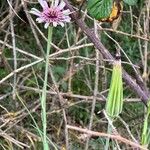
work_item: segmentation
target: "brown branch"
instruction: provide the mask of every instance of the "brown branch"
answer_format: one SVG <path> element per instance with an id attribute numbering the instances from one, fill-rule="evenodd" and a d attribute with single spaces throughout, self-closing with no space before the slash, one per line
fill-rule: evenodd
<path id="1" fill-rule="evenodd" d="M 139 39 L 150 42 L 150 37 L 143 36 L 139 35 L 133 35 L 129 33 L 127 33 L 120 31 L 109 28 L 102 28 L 99 30 L 103 31 L 107 31 L 117 33 L 123 35 L 128 36 L 132 38 L 136 38 Z"/>
<path id="2" fill-rule="evenodd" d="M 95 48 L 97 48 L 103 56 L 106 59 L 110 60 L 114 60 L 113 56 L 110 53 L 100 41 L 96 36 L 93 30 L 88 27 L 87 26 L 83 20 L 81 19 L 83 18 L 79 18 L 77 13 L 75 11 L 72 6 L 68 1 L 69 0 L 64 0 L 66 4 L 66 6 L 71 12 L 75 12 L 76 13 L 72 13 L 71 16 L 72 18 L 75 22 L 81 29 L 86 35 L 90 41 L 94 44 Z M 141 99 L 144 104 L 146 105 L 147 102 L 150 97 L 146 89 L 147 88 L 143 88 L 144 83 L 140 81 L 141 83 L 142 84 L 138 84 L 135 79 L 130 76 L 124 69 L 123 71 L 123 77 L 125 82 L 129 85 L 132 90 L 134 90 Z M 139 76 L 138 78 L 140 78 Z"/>
<path id="3" fill-rule="evenodd" d="M 110 134 L 99 132 L 93 131 L 86 129 L 80 128 L 75 126 L 67 125 L 67 128 L 73 130 L 88 134 L 88 135 L 100 137 L 106 137 L 120 141 L 123 143 L 127 144 L 135 148 L 140 148 L 142 150 L 148 150 L 148 149 L 142 146 L 137 143 L 131 141 L 127 139 L 122 137 L 123 136 Z"/>

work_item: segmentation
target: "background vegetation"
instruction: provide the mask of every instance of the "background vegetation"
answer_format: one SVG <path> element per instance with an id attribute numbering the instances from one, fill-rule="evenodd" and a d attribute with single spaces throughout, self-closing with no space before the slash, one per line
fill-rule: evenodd
<path id="1" fill-rule="evenodd" d="M 43 24 L 36 24 L 35 17 L 30 15 L 29 10 L 33 7 L 39 8 L 38 2 L 34 0 L 16 0 L 9 3 L 7 0 L 1 0 L 0 3 L 0 149 L 13 150 L 27 149 L 42 150 L 42 141 L 36 126 L 42 129 L 41 108 L 40 99 L 43 85 L 45 64 L 44 57 L 46 52 L 47 30 L 44 29 Z M 103 111 L 109 88 L 112 70 L 111 60 L 106 60 L 95 48 L 91 42 L 74 21 L 74 20 L 68 24 L 63 28 L 59 27 L 53 28 L 52 44 L 51 53 L 49 57 L 49 61 L 51 68 L 49 72 L 47 96 L 47 132 L 51 149 L 57 149 L 66 150 L 66 133 L 65 126 L 66 124 L 86 129 L 89 125 L 91 115 L 93 116 L 92 131 L 107 133 L 107 127 L 108 119 Z M 111 23 L 104 23 L 96 22 L 96 33 L 101 41 L 111 54 L 115 55 L 117 48 L 121 49 L 123 66 L 131 76 L 135 78 L 135 69 L 142 78 L 145 85 L 150 89 L 150 67 L 149 22 L 150 18 L 149 14 L 150 0 L 138 0 L 137 5 L 130 6 L 124 3 L 124 6 L 120 22 L 116 30 L 113 29 Z M 123 111 L 113 124 L 116 135 L 119 135 L 137 144 L 140 144 L 145 111 L 145 107 L 137 93 L 130 88 L 125 82 L 124 85 L 124 102 Z M 86 140 L 89 135 L 73 130 L 68 130 L 69 145 L 71 150 L 83 150 L 85 146 Z M 89 143 L 89 150 L 96 150 L 103 149 L 105 142 L 105 138 L 100 136 L 91 136 Z M 93 19 L 89 17 L 86 11 L 87 5 L 85 2 L 78 18 L 82 17 L 90 28 L 94 28 L 94 23 Z M 123 143 L 115 139 L 110 142 L 110 149 L 134 149 L 127 142 Z M 81 4 L 81 1 L 73 0 L 69 0 L 77 12 Z M 93 99 L 96 99 L 94 114 L 90 114 L 93 106 Z M 63 106 L 60 104 L 63 99 Z"/>

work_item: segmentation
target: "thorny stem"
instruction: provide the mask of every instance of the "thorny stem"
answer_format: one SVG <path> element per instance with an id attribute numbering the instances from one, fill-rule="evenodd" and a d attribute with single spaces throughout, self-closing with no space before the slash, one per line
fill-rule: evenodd
<path id="1" fill-rule="evenodd" d="M 97 49 L 98 49 L 105 59 L 114 60 L 113 56 L 110 53 L 99 40 L 90 28 L 88 28 L 82 19 L 78 18 L 78 17 L 77 13 L 73 13 L 70 15 L 75 22 L 87 36 L 91 41 Z M 123 71 L 123 77 L 125 81 L 130 87 L 132 89 L 136 92 L 141 99 L 144 104 L 147 105 L 147 100 L 149 99 L 150 95 L 146 90 L 143 90 L 147 87 L 143 88 L 143 82 L 139 83 L 136 82 L 135 79 L 133 79 L 124 69 Z M 74 12 L 74 10 L 72 6 L 68 1 L 69 0 L 64 0 L 65 4 L 66 2 L 66 7 L 72 12 Z"/>

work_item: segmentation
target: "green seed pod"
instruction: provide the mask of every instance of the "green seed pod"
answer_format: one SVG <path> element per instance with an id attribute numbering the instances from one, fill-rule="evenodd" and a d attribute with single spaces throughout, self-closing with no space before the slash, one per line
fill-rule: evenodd
<path id="1" fill-rule="evenodd" d="M 121 113 L 123 104 L 123 88 L 122 77 L 122 73 L 121 60 L 116 60 L 113 65 L 113 69 L 111 83 L 109 91 L 107 100 L 106 105 L 106 112 L 111 118 L 115 118 L 116 117 Z"/>

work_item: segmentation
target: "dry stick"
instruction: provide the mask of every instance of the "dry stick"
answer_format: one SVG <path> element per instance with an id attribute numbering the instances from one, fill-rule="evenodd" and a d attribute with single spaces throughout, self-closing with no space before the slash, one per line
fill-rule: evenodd
<path id="1" fill-rule="evenodd" d="M 39 59 L 41 60 L 38 60 L 34 62 L 27 65 L 21 67 L 13 71 L 1 80 L 0 79 L 0 84 L 1 84 L 5 81 L 11 77 L 15 74 L 21 71 L 30 67 L 43 61 L 43 59 Z"/>
<path id="2" fill-rule="evenodd" d="M 9 74 L 1 80 L 0 79 L 0 84 L 1 84 L 8 79 L 14 75 L 14 73 L 17 73 L 23 70 L 24 69 L 36 64 L 41 62 L 45 60 L 42 58 L 40 58 L 36 56 L 24 51 L 20 49 L 16 48 L 16 50 L 22 53 L 37 59 L 39 59 L 31 64 L 26 65 L 17 69 L 18 70 L 15 70 Z M 50 57 L 48 58 L 52 57 L 57 56 L 66 52 L 73 51 L 75 51 L 77 49 L 85 46 L 85 44 L 81 46 L 77 46 L 76 48 L 73 48 L 62 50 L 58 52 L 54 53 L 48 56 Z M 5 45 L 11 48 L 13 47 L 8 44 Z M 6 43 L 4 42 L 0 40 L 0 43 Z M 91 42 L 90 44 L 87 44 L 87 46 L 91 46 Z"/>
<path id="3" fill-rule="evenodd" d="M 23 149 L 26 148 L 24 147 L 30 148 L 29 146 L 21 142 L 20 142 L 6 134 L 6 131 L 7 133 L 9 129 L 10 130 L 14 127 L 16 127 L 19 122 L 20 122 L 30 114 L 24 112 L 27 110 L 25 108 L 21 110 L 20 110 L 14 114 L 16 114 L 16 116 L 12 118 L 10 116 L 10 121 L 9 118 L 5 120 L 6 119 L 1 119 L 4 118 L 5 118 L 4 115 L 0 119 L 1 122 L 4 122 L 3 126 L 0 127 L 2 127 L 6 126 L 7 124 L 7 126 L 6 130 L 2 131 L 0 128 L 0 136 L 1 136 L 7 139 L 11 142 L 15 144 L 19 147 Z M 40 107 L 39 100 L 36 101 L 27 108 L 33 108 L 30 111 L 31 113 L 34 112 Z M 10 113 L 6 114 L 6 115 L 10 115 L 8 114 Z M 4 137 L 3 135 L 4 133 Z"/>
<path id="4" fill-rule="evenodd" d="M 10 24 L 11 32 L 12 40 L 13 50 L 14 64 L 14 70 L 18 69 L 17 68 L 17 59 L 16 44 L 15 35 L 14 31 L 14 27 L 13 18 L 10 17 Z M 13 98 L 15 101 L 16 97 L 16 93 L 15 95 L 16 91 L 17 78 L 17 74 L 15 72 L 14 74 L 13 89 Z M 10 8 L 10 16 L 12 16 L 13 12 L 11 7 Z M 18 4 L 18 0 L 16 2 L 16 6 Z M 12 0 L 10 2 L 10 3 L 12 6 Z"/>
<path id="5" fill-rule="evenodd" d="M 33 34 L 36 40 L 37 44 L 41 51 L 44 57 L 45 55 L 45 53 L 41 44 L 39 38 L 33 25 L 31 19 L 31 17 L 27 10 L 27 6 L 26 2 L 23 1 L 25 0 L 21 0 L 22 5 L 23 7 L 28 20 Z"/>
<path id="6" fill-rule="evenodd" d="M 74 58 L 73 58 L 69 61 L 70 63 L 69 73 L 68 84 L 68 92 L 73 92 L 71 91 L 72 79 L 72 75 L 74 71 L 73 69 L 74 67 Z M 81 33 L 80 28 L 78 28 L 77 34 L 74 36 L 76 36 L 75 41 L 75 43 L 77 43 L 79 39 L 80 35 L 80 31 Z M 73 51 L 72 53 L 70 50 L 70 57 L 74 57 L 77 52 L 78 51 Z M 70 44 L 69 47 L 70 49 Z M 74 34 L 75 34 L 75 33 L 74 32 Z M 68 41 L 69 41 L 69 40 L 68 39 Z"/>
<path id="7" fill-rule="evenodd" d="M 77 13 L 72 13 L 71 16 L 72 18 L 75 22 L 87 36 L 91 41 L 97 49 L 98 49 L 105 59 L 114 60 L 114 59 L 110 53 L 99 40 L 94 33 L 93 30 L 92 30 L 86 26 L 86 24 L 81 20 L 83 19 L 79 19 Z M 135 79 L 133 79 L 124 69 L 123 71 L 123 77 L 125 81 L 130 87 L 132 89 L 137 93 L 145 105 L 147 104 L 147 100 L 149 99 L 149 95 L 146 91 L 141 88 L 139 84 L 136 83 Z M 72 11 L 70 12 L 74 12 L 74 10 L 72 6 L 68 1 L 69 0 L 64 0 L 66 4 L 66 7 Z"/>
<path id="8" fill-rule="evenodd" d="M 15 9 L 13 8 L 10 1 L 8 0 L 7 1 L 9 6 L 12 10 L 13 11 L 12 16 L 14 13 L 16 17 L 17 16 L 20 20 L 24 22 L 24 20 L 22 20 L 22 19 L 17 13 L 17 9 L 19 8 L 19 4 L 18 7 L 16 4 L 17 8 L 16 6 Z M 18 4 L 18 1 L 17 2 Z"/>
<path id="9" fill-rule="evenodd" d="M 131 37 L 133 34 L 133 17 L 132 8 L 133 7 L 129 6 L 130 11 L 130 15 L 131 25 Z"/>
<path id="10" fill-rule="evenodd" d="M 123 136 L 109 134 L 105 133 L 92 131 L 87 129 L 80 128 L 75 126 L 67 125 L 67 128 L 73 130 L 85 133 L 92 136 L 101 137 L 105 137 L 117 140 L 122 142 L 123 143 L 127 144 L 133 146 L 131 147 L 140 148 L 142 150 L 148 150 L 148 149 L 138 144 L 127 139 L 122 137 Z"/>
<path id="11" fill-rule="evenodd" d="M 28 145 L 23 143 L 19 141 L 18 141 L 6 133 L 1 130 L 0 131 L 0 137 L 4 137 L 3 138 L 8 140 L 9 141 L 13 143 L 22 149 L 24 149 L 26 146 L 26 148 L 30 148 L 30 146 L 28 146 Z"/>
<path id="12" fill-rule="evenodd" d="M 76 56 L 68 57 L 58 57 L 50 58 L 50 60 L 63 60 L 67 61 L 73 59 L 80 59 L 88 61 L 92 61 L 92 62 L 97 60 L 95 58 L 91 58 L 85 57 L 78 55 L 74 55 Z M 78 64 L 74 64 L 74 66 L 80 65 Z M 93 56 L 94 56 L 94 55 L 93 54 Z M 129 63 L 129 65 L 130 65 L 130 64 Z"/>
<path id="13" fill-rule="evenodd" d="M 88 103 L 88 100 L 93 100 L 94 97 L 92 96 L 79 95 L 75 94 L 67 93 L 59 92 L 60 95 L 68 98 L 75 98 L 80 100 L 81 99 L 85 99 Z M 24 90 L 35 91 L 33 92 L 41 93 L 42 91 L 42 89 L 35 88 L 26 86 L 22 86 L 18 85 L 17 87 Z M 141 100 L 137 98 L 131 98 L 129 99 L 124 99 L 124 102 L 131 102 L 129 103 L 134 102 L 132 103 L 136 102 L 134 103 L 141 102 Z M 57 92 L 52 91 L 48 90 L 47 93 L 47 94 L 52 95 L 57 95 Z M 102 98 L 98 97 L 96 97 L 97 100 L 101 102 L 105 102 L 106 101 Z M 99 93 L 101 94 L 104 92 Z M 1 96 L 0 98 L 1 100 Z"/>
<path id="14" fill-rule="evenodd" d="M 148 54 L 148 41 L 144 41 L 144 65 L 143 78 L 145 79 L 145 83 L 146 85 L 147 77 L 147 64 L 148 58 L 147 60 Z M 144 32 L 146 36 L 146 38 L 149 34 L 149 19 L 150 15 L 149 11 L 150 7 L 150 0 L 148 0 L 146 3 L 146 10 L 145 14 L 146 12 L 146 17 L 144 25 Z"/>
<path id="15" fill-rule="evenodd" d="M 4 66 L 9 73 L 10 71 L 11 73 L 12 69 L 7 60 L 4 53 L 3 52 L 5 48 L 5 44 L 8 39 L 9 32 L 9 28 L 10 28 L 9 26 L 6 32 L 5 39 L 4 37 L 4 42 L 1 48 L 1 54 L 0 52 L 1 58 L 3 60 L 1 60 L 4 64 Z"/>
<path id="16" fill-rule="evenodd" d="M 71 92 L 72 78 L 73 74 L 74 70 L 73 71 L 74 65 L 74 58 L 73 58 L 69 61 L 70 67 L 69 65 L 69 69 L 68 84 L 68 92 L 70 92 L 71 94 L 72 90 Z M 75 45 L 78 41 L 81 34 L 81 30 L 79 27 L 75 36 L 75 40 L 74 43 L 75 41 Z M 71 52 L 70 50 L 70 57 L 74 57 L 77 52 L 75 51 Z M 68 34 L 67 33 L 68 33 L 66 29 L 66 33 L 66 34 L 68 46 L 70 48 L 71 47 L 69 43 Z"/>
<path id="17" fill-rule="evenodd" d="M 110 29 L 112 28 L 102 28 L 99 30 L 103 31 L 107 31 L 112 32 L 123 35 L 128 36 L 132 38 L 135 38 L 140 39 L 146 41 L 150 41 L 149 37 L 150 38 L 149 36 L 148 38 L 138 35 L 140 34 L 134 35 L 129 34 L 131 33 L 126 33 L 121 31 Z"/>
<path id="18" fill-rule="evenodd" d="M 137 20 L 137 35 L 141 36 L 140 35 L 141 31 L 141 27 L 140 22 L 141 18 L 144 13 L 143 12 L 144 9 L 142 9 L 139 14 L 139 16 Z M 139 50 L 141 57 L 142 64 L 144 67 L 144 63 L 143 52 L 143 48 L 141 44 L 141 40 L 139 37 L 138 40 Z M 142 22 L 143 22 L 143 21 L 142 20 Z"/>
<path id="19" fill-rule="evenodd" d="M 6 29 L 0 29 L 2 32 L 10 34 L 12 33 L 10 31 L 6 31 Z M 19 35 L 15 34 L 15 37 L 20 38 L 18 39 L 24 40 L 25 38 Z"/>
<path id="20" fill-rule="evenodd" d="M 77 46 L 70 47 L 70 50 L 69 48 L 65 49 L 61 49 L 58 47 L 56 47 L 52 42 L 51 44 L 52 46 L 58 50 L 60 50 L 54 53 L 49 55 L 50 59 L 52 57 L 53 58 L 66 52 L 73 51 L 80 49 L 80 48 L 89 47 L 93 46 L 93 43 L 84 44 Z M 28 56 L 33 58 L 36 59 L 40 60 L 41 58 L 35 55 L 28 52 L 26 51 L 28 50 L 23 50 L 16 47 L 16 50 L 21 53 Z M 0 44 L 2 44 L 6 46 L 7 47 L 12 49 L 14 47 L 10 45 L 4 41 L 0 40 Z"/>
<path id="21" fill-rule="evenodd" d="M 12 92 L 7 93 L 9 92 L 6 93 L 8 94 L 0 95 L 0 101 L 6 98 L 12 94 Z"/>
<path id="22" fill-rule="evenodd" d="M 89 47 L 93 46 L 93 43 L 83 44 L 78 46 L 70 47 L 70 50 L 69 48 L 65 49 L 61 49 L 57 47 L 57 49 L 54 44 L 51 43 L 52 46 L 58 50 L 60 50 L 54 53 L 49 55 L 50 59 L 52 57 L 53 58 L 66 52 L 73 51 L 80 49 L 80 48 Z M 21 53 L 30 57 L 34 58 L 35 59 L 39 59 L 37 60 L 43 59 L 39 57 L 28 52 L 26 51 L 28 50 L 23 50 L 16 47 L 16 50 Z M 2 44 L 6 46 L 7 46 L 7 47 L 12 49 L 14 47 L 10 45 L 4 41 L 0 40 L 0 44 Z"/>
<path id="23" fill-rule="evenodd" d="M 60 94 L 57 83 L 56 82 L 55 78 L 52 71 L 51 66 L 49 66 L 49 72 L 53 83 L 55 87 L 56 92 L 58 96 L 60 102 L 60 106 L 62 107 L 63 116 L 65 127 L 65 138 L 66 146 L 66 150 L 69 150 L 69 139 L 68 130 L 66 126 L 67 126 L 67 120 L 65 108 L 63 108 L 66 102 L 65 101 L 61 94 Z"/>
<path id="24" fill-rule="evenodd" d="M 93 121 L 95 108 L 97 98 L 95 97 L 97 97 L 98 89 L 99 74 L 99 52 L 96 48 L 96 57 L 97 59 L 96 64 L 95 79 L 95 83 L 94 94 L 92 104 L 92 108 L 90 117 L 90 121 L 88 129 L 91 130 L 92 128 Z M 87 136 L 86 147 L 85 145 L 85 150 L 89 150 L 88 149 L 89 144 L 90 136 Z"/>
<path id="25" fill-rule="evenodd" d="M 16 112 L 15 111 L 15 116 L 13 117 L 9 117 L 9 113 L 2 115 L 0 119 L 1 122 L 3 122 L 5 123 L 1 126 L 0 127 L 5 127 L 7 125 L 7 126 L 4 131 L 4 132 L 8 132 L 10 130 L 17 124 L 20 122 L 30 114 L 28 113 L 26 113 L 26 108 L 23 108 L 23 109 Z M 36 111 L 40 106 L 39 99 L 37 101 L 33 102 L 34 103 L 29 106 L 28 105 L 28 109 L 32 108 L 30 111 L 31 113 Z M 4 118 L 6 117 L 6 118 L 7 119 L 2 119 Z M 8 118 L 6 116 L 8 115 Z M 13 125 L 12 123 L 13 121 Z M 8 123 L 8 125 L 6 124 Z"/>
<path id="26" fill-rule="evenodd" d="M 99 71 L 100 67 L 99 69 L 100 62 L 99 61 L 100 57 L 99 52 L 96 48 L 96 64 L 95 79 L 95 83 L 94 92 L 94 96 L 92 104 L 92 107 L 90 119 L 89 128 L 87 129 L 91 130 L 92 128 L 93 121 L 95 108 L 96 103 L 96 99 L 98 91 L 98 87 L 99 75 Z M 89 144 L 90 136 L 87 136 L 86 147 L 85 145 L 85 150 L 88 150 Z M 95 33 L 98 37 L 97 30 L 97 26 L 96 21 L 94 21 L 95 27 Z"/>
<path id="27" fill-rule="evenodd" d="M 71 89 L 72 85 L 72 78 L 71 73 L 72 75 L 73 62 L 74 62 L 72 58 L 69 62 L 68 60 L 69 70 L 69 74 L 68 87 L 68 92 L 71 92 L 72 87 Z M 65 34 L 67 43 L 67 47 L 70 49 L 71 46 L 70 45 L 69 37 L 67 28 L 65 28 L 65 32 L 66 30 Z M 70 51 L 69 55 L 72 56 L 74 56 L 74 52 L 72 52 Z"/>
<path id="28" fill-rule="evenodd" d="M 129 135 L 135 143 L 139 143 L 138 142 L 134 137 L 131 132 L 129 128 L 129 125 L 119 116 L 118 118 L 123 125 L 124 125 L 126 129 L 129 134 Z"/>
<path id="29" fill-rule="evenodd" d="M 17 51 L 23 54 L 33 58 L 35 59 L 39 59 L 37 60 L 41 59 L 41 58 L 35 55 L 23 50 L 16 47 L 16 51 Z M 0 44 L 3 44 L 7 47 L 11 49 L 14 47 L 9 44 L 1 40 L 0 39 Z"/>
<path id="30" fill-rule="evenodd" d="M 18 131 L 22 131 L 20 132 L 22 133 L 29 136 L 33 139 L 38 141 L 42 141 L 41 137 L 39 137 L 39 136 L 35 134 L 30 131 L 29 131 L 21 126 L 17 125 L 15 125 L 15 127 Z"/>
<path id="31" fill-rule="evenodd" d="M 11 16 L 10 15 L 9 13 L 7 16 L 1 18 L 5 18 L 1 21 L 0 22 L 0 29 L 6 28 L 5 27 L 9 24 L 7 24 L 9 21 L 10 16 L 11 18 L 14 18 L 16 16 L 19 18 L 21 19 L 19 20 L 23 20 L 17 15 L 16 15 L 17 13 L 21 8 L 22 7 L 21 4 L 17 7 L 14 9 L 12 7 L 10 4 L 10 2 L 9 5 L 12 9 L 14 13 L 13 12 Z M 8 3 L 10 1 L 7 0 Z"/>

